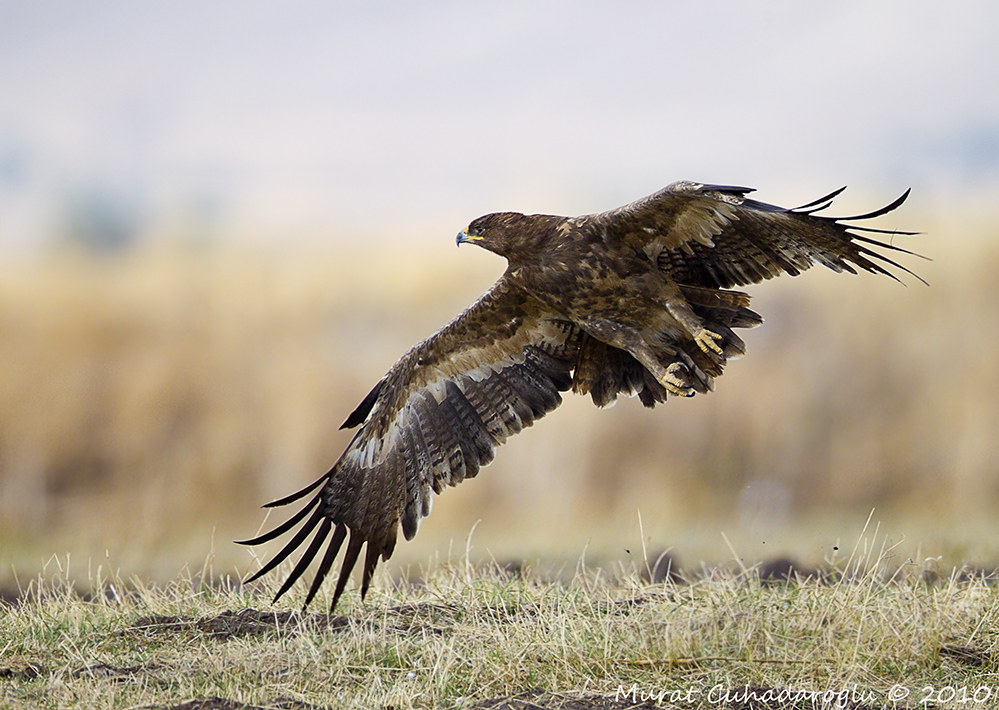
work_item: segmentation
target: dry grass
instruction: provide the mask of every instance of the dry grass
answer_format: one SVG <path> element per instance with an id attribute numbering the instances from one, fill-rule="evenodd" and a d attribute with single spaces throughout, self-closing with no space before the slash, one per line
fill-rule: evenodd
<path id="1" fill-rule="evenodd" d="M 375 587 L 365 605 L 349 594 L 338 618 L 319 613 L 289 614 L 302 597 L 285 600 L 276 614 L 266 598 L 273 589 L 241 589 L 228 583 L 199 585 L 186 577 L 162 587 L 127 584 L 96 572 L 89 576 L 94 598 L 86 602 L 75 593 L 73 572 L 57 561 L 20 604 L 0 608 L 0 700 L 5 706 L 122 708 L 165 707 L 214 698 L 210 707 L 328 707 L 332 708 L 499 707 L 504 697 L 512 708 L 624 708 L 650 696 L 654 706 L 747 708 L 722 693 L 785 691 L 801 695 L 793 706 L 759 701 L 754 707 L 917 707 L 928 698 L 938 707 L 988 707 L 999 692 L 999 591 L 981 577 L 936 579 L 926 566 L 890 564 L 883 542 L 863 536 L 854 549 L 828 561 L 826 578 L 764 585 L 753 570 L 717 570 L 687 583 L 644 584 L 634 573 L 613 577 L 581 567 L 567 584 L 473 568 L 465 559 L 441 567 L 421 586 Z M 800 699 L 826 694 L 827 706 Z"/>
<path id="2" fill-rule="evenodd" d="M 244 570 L 253 560 L 228 540 L 248 538 L 261 523 L 260 504 L 312 480 L 333 462 L 348 438 L 335 428 L 397 357 L 481 293 L 502 268 L 501 260 L 478 250 L 455 250 L 449 240 L 386 249 L 274 255 L 220 251 L 187 252 L 152 249 L 105 261 L 66 257 L 0 268 L 0 587 L 14 585 L 12 568 L 30 578 L 53 552 L 166 581 L 213 546 L 220 568 Z M 638 508 L 649 547 L 675 547 L 686 564 L 726 557 L 722 530 L 752 562 L 785 552 L 817 563 L 840 540 L 853 537 L 872 507 L 916 559 L 946 554 L 953 565 L 999 560 L 994 524 L 999 506 L 999 466 L 993 434 L 999 430 L 999 318 L 999 260 L 992 223 L 971 226 L 908 215 L 903 223 L 929 232 L 910 243 L 935 261 L 908 260 L 932 285 L 813 272 L 751 288 L 765 326 L 748 333 L 748 357 L 732 364 L 712 394 L 645 412 L 633 399 L 604 412 L 578 397 L 507 444 L 480 477 L 442 495 L 413 545 L 401 545 L 396 560 L 412 565 L 464 538 L 477 520 L 476 551 L 483 557 L 573 560 L 586 548 L 591 559 L 614 560 L 636 545 Z"/>

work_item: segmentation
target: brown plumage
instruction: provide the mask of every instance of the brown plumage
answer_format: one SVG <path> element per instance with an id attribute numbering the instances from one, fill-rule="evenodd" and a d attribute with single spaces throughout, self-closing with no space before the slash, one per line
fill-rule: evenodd
<path id="1" fill-rule="evenodd" d="M 284 506 L 317 492 L 284 524 L 243 544 L 262 544 L 301 525 L 287 545 L 248 581 L 271 571 L 316 532 L 275 598 L 289 590 L 329 540 L 305 602 L 310 603 L 346 540 L 346 548 L 331 606 L 335 608 L 365 542 L 361 593 L 364 597 L 378 562 L 391 556 L 400 524 L 407 540 L 415 536 L 420 520 L 430 513 L 432 495 L 473 476 L 493 459 L 495 447 L 560 405 L 562 391 L 588 392 L 597 406 L 609 405 L 620 394 L 636 395 L 649 408 L 671 396 L 709 392 L 728 359 L 744 354 L 744 343 L 732 329 L 757 326 L 763 319 L 748 308 L 750 296 L 730 289 L 787 273 L 796 275 L 817 262 L 835 271 L 889 273 L 886 265 L 913 273 L 872 248 L 912 253 L 858 233 L 913 234 L 846 224 L 877 217 L 898 208 L 909 192 L 879 210 L 843 219 L 818 215 L 842 189 L 799 208 L 784 209 L 745 198 L 750 189 L 680 182 L 617 210 L 573 218 L 500 212 L 478 218 L 458 235 L 457 243 L 473 243 L 508 258 L 508 269 L 486 294 L 448 325 L 407 352 L 373 388 L 342 426 L 361 428 L 331 470 L 308 487 L 265 507 Z"/>

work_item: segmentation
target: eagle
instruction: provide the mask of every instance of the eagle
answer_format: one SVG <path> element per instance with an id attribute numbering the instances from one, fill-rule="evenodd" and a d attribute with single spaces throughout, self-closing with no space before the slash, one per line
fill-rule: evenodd
<path id="1" fill-rule="evenodd" d="M 477 218 L 457 234 L 456 244 L 474 244 L 506 258 L 509 267 L 486 293 L 446 326 L 405 353 L 348 416 L 341 428 L 359 428 L 331 470 L 307 487 L 264 507 L 286 506 L 314 494 L 285 523 L 240 544 L 261 545 L 300 526 L 284 547 L 246 582 L 262 577 L 309 542 L 273 601 L 285 594 L 323 551 L 304 605 L 308 607 L 347 542 L 331 604 L 333 612 L 366 543 L 360 592 L 364 599 L 379 560 L 388 560 L 396 545 L 398 528 L 409 541 L 431 509 L 433 495 L 474 476 L 493 459 L 496 447 L 559 406 L 563 391 L 588 394 L 599 408 L 611 404 L 621 394 L 637 397 L 646 406 L 710 391 L 728 360 L 745 354 L 745 344 L 734 329 L 758 326 L 763 319 L 749 308 L 750 295 L 733 289 L 784 274 L 796 275 L 817 263 L 837 272 L 866 271 L 898 279 L 889 267 L 919 277 L 881 252 L 915 253 L 891 244 L 891 237 L 864 236 L 917 234 L 855 225 L 893 211 L 904 202 L 910 191 L 880 209 L 846 218 L 820 215 L 845 188 L 791 210 L 747 198 L 754 189 L 681 181 L 615 210 L 575 217 L 499 212 Z"/>

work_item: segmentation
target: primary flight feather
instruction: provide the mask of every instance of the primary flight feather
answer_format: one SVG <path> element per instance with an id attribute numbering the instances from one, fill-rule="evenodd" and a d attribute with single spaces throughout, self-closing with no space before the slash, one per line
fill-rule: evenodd
<path id="1" fill-rule="evenodd" d="M 850 224 L 884 215 L 901 205 L 909 191 L 880 210 L 838 219 L 819 215 L 843 189 L 798 208 L 785 209 L 747 198 L 749 188 L 677 182 L 652 195 L 609 212 L 570 218 L 502 212 L 479 217 L 457 235 L 457 244 L 472 243 L 505 257 L 509 268 L 487 292 L 448 325 L 404 354 L 348 417 L 342 428 L 360 427 L 340 459 L 314 484 L 265 507 L 283 506 L 314 494 L 296 514 L 275 529 L 241 544 L 258 545 L 298 528 L 291 540 L 247 582 L 268 573 L 313 537 L 274 599 L 285 593 L 317 557 L 321 559 L 304 604 L 310 603 L 346 542 L 331 608 L 335 608 L 364 546 L 361 597 L 366 593 L 378 561 L 391 557 L 400 525 L 406 539 L 413 539 L 421 519 L 429 514 L 433 495 L 468 478 L 493 459 L 496 447 L 561 404 L 561 392 L 589 393 L 596 405 L 605 407 L 620 394 L 635 395 L 649 408 L 671 396 L 709 392 L 728 359 L 744 353 L 744 343 L 733 329 L 757 326 L 763 319 L 749 308 L 749 295 L 729 289 L 787 273 L 795 275 L 815 264 L 853 273 L 858 269 L 893 276 L 887 267 L 913 273 L 876 249 L 912 254 L 888 242 L 859 234 L 914 234 Z"/>

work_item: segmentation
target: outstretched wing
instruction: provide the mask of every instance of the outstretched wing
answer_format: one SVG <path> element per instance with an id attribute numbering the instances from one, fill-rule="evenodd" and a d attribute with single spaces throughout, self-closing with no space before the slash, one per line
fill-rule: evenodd
<path id="1" fill-rule="evenodd" d="M 318 490 L 302 509 L 280 526 L 243 544 L 259 545 L 302 525 L 285 547 L 247 582 L 271 571 L 315 533 L 275 600 L 289 589 L 328 542 L 306 600 L 306 606 L 318 590 L 350 532 L 332 603 L 334 608 L 365 543 L 361 597 L 365 594 L 379 559 L 387 560 L 393 551 L 400 522 L 406 539 L 415 536 L 420 519 L 430 513 L 432 495 L 471 476 L 494 458 L 494 448 L 562 403 L 560 393 L 570 388 L 582 333 L 501 278 L 484 296 L 442 330 L 410 350 L 383 377 L 344 423 L 344 427 L 361 426 L 345 452 L 329 472 L 305 489 L 265 507 L 281 506 L 297 501 Z"/>
<path id="2" fill-rule="evenodd" d="M 830 217 L 816 214 L 828 207 L 844 187 L 801 207 L 786 209 L 744 197 L 752 188 L 708 185 L 681 181 L 622 208 L 587 217 L 606 234 L 606 238 L 642 251 L 676 282 L 698 287 L 726 288 L 760 282 L 783 273 L 795 275 L 818 263 L 835 271 L 856 273 L 856 268 L 897 278 L 886 267 L 891 266 L 920 278 L 874 248 L 912 254 L 888 242 L 859 234 L 911 235 L 915 233 L 878 229 L 852 224 L 884 215 L 902 205 L 909 191 L 879 210 L 849 217 Z"/>

